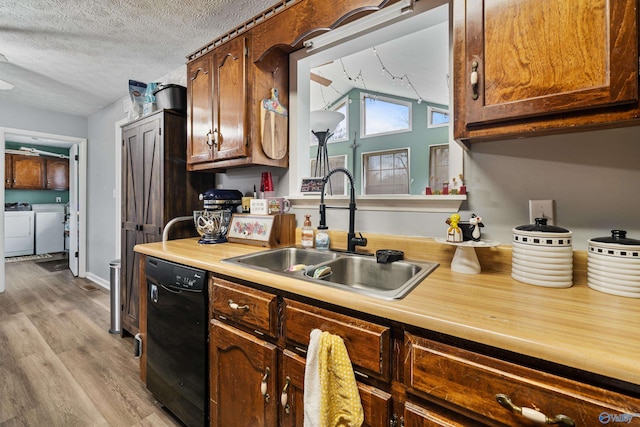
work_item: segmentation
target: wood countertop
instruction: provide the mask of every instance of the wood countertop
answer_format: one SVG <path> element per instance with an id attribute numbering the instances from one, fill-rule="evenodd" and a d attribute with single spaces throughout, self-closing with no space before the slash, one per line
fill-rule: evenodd
<path id="1" fill-rule="evenodd" d="M 377 246 L 405 250 L 406 259 L 439 261 L 441 265 L 403 299 L 388 301 L 234 265 L 220 262 L 221 259 L 248 254 L 265 249 L 234 243 L 199 245 L 196 238 L 137 245 L 137 252 L 252 282 L 388 319 L 601 375 L 640 386 L 640 299 L 620 297 L 592 290 L 586 284 L 586 254 L 574 254 L 574 286 L 563 289 L 547 288 L 520 283 L 510 277 L 510 247 L 477 250 L 483 269 L 481 274 L 463 274 L 450 271 L 451 246 L 436 244 L 432 239 L 404 238 L 393 245 L 393 236 L 377 241 L 368 237 Z"/>

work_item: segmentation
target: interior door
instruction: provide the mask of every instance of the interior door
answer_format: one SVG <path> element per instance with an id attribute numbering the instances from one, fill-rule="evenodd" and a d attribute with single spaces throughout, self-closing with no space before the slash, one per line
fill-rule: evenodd
<path id="1" fill-rule="evenodd" d="M 78 208 L 79 202 L 79 163 L 78 159 L 79 149 L 79 144 L 73 144 L 70 149 L 69 156 L 69 207 L 68 211 L 69 217 L 69 268 L 74 276 L 78 276 L 79 272 L 79 222 Z"/>

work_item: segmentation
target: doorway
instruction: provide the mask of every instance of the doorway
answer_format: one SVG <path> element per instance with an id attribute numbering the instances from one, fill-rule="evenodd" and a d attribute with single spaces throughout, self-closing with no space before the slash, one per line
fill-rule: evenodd
<path id="1" fill-rule="evenodd" d="M 74 275 L 82 278 L 86 277 L 86 147 L 87 139 L 25 130 L 0 127 L 0 141 L 4 150 L 7 142 L 15 142 L 38 146 L 55 147 L 69 149 L 69 222 L 69 267 Z M 5 291 L 5 262 L 0 264 L 0 293 Z M 4 258 L 5 254 L 4 241 L 4 227 L 0 227 L 0 257 Z M 0 161 L 0 170 L 5 171 L 6 167 L 4 157 Z M 5 196 L 4 190 L 0 197 L 4 204 Z M 2 214 L 2 224 L 5 216 L 3 209 Z M 77 221 L 70 220 L 77 217 Z"/>

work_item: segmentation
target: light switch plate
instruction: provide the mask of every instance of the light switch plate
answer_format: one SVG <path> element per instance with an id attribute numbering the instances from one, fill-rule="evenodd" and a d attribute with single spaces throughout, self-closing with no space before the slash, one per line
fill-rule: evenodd
<path id="1" fill-rule="evenodd" d="M 529 216 L 530 224 L 535 224 L 535 218 L 547 218 L 547 225 L 555 225 L 555 207 L 554 200 L 529 200 Z"/>

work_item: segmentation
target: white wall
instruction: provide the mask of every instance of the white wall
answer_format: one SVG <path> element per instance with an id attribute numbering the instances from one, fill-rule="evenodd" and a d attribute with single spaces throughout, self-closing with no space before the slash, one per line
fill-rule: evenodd
<path id="1" fill-rule="evenodd" d="M 5 127 L 33 131 L 84 138 L 87 138 L 87 118 L 79 116 L 71 115 L 49 111 L 8 102 L 0 98 L 0 126 Z"/>
<path id="2" fill-rule="evenodd" d="M 90 142 L 88 152 L 87 168 L 88 172 L 87 185 L 88 190 L 87 235 L 88 240 L 87 251 L 87 271 L 91 273 L 88 277 L 94 280 L 109 281 L 109 262 L 114 259 L 114 254 L 118 253 L 116 246 L 116 235 L 120 233 L 120 229 L 116 229 L 114 214 L 116 209 L 114 194 L 116 184 L 115 149 L 115 123 L 128 117 L 123 108 L 124 98 L 106 107 L 88 118 L 88 133 Z M 186 64 L 155 81 L 167 84 L 171 83 L 186 86 Z"/>
<path id="3" fill-rule="evenodd" d="M 118 101 L 89 117 L 88 123 L 89 145 L 87 163 L 87 242 L 87 269 L 89 278 L 96 281 L 96 277 L 108 283 L 109 279 L 109 262 L 113 260 L 116 252 L 115 234 L 120 233 L 120 229 L 116 229 L 114 216 L 116 210 L 114 194 L 116 180 L 115 175 L 115 122 L 125 118 L 122 101 Z"/>
<path id="4" fill-rule="evenodd" d="M 635 185 L 640 185 L 640 127 L 627 127 L 618 129 L 481 143 L 472 146 L 472 150 L 466 153 L 464 161 L 465 179 L 468 191 L 468 200 L 462 205 L 460 215 L 466 220 L 473 212 L 482 217 L 485 226 L 482 231 L 487 239 L 496 240 L 510 246 L 514 227 L 529 223 L 528 199 L 554 199 L 556 204 L 556 224 L 574 232 L 573 249 L 587 250 L 587 239 L 609 235 L 612 229 L 628 230 L 628 237 L 640 239 L 640 192 Z M 375 233 L 431 237 L 445 237 L 447 226 L 444 222 L 450 214 L 394 212 L 373 212 L 357 211 L 356 216 L 356 231 Z M 348 214 L 341 210 L 331 210 L 326 213 L 329 228 L 344 230 L 348 228 Z M 318 225 L 319 216 L 317 211 L 300 211 L 295 213 L 311 213 L 314 226 Z"/>

